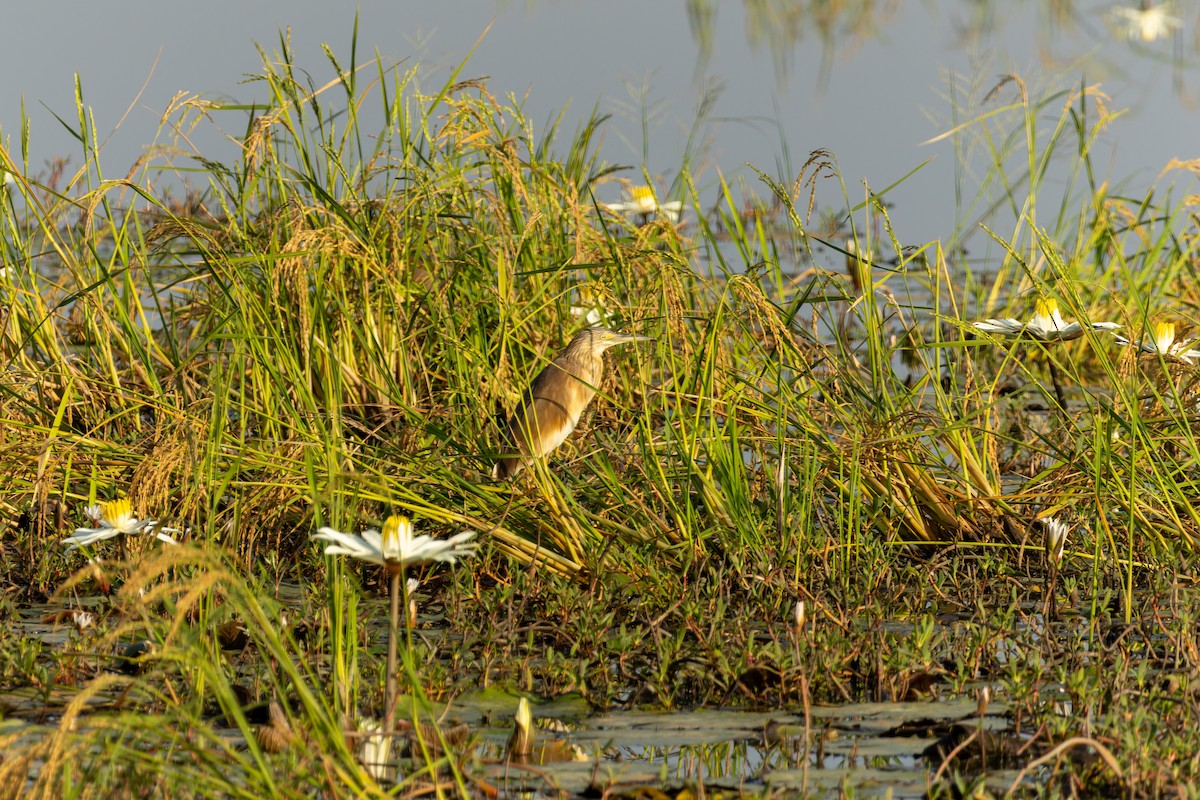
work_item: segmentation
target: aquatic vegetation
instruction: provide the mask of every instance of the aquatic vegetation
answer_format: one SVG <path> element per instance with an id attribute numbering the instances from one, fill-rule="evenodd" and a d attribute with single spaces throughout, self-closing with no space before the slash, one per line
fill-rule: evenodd
<path id="1" fill-rule="evenodd" d="M 1121 328 L 1121 324 L 1109 322 L 1067 322 L 1059 312 L 1057 300 L 1043 297 L 1038 299 L 1033 316 L 1027 322 L 1012 318 L 990 319 L 972 324 L 974 328 L 982 332 L 1006 338 L 1020 339 L 1027 338 L 1043 342 L 1064 342 L 1079 338 L 1088 330 L 1095 332 L 1110 332 Z"/>
<path id="2" fill-rule="evenodd" d="M 1028 786 L 1070 778 L 1097 794 L 1169 793 L 1197 779 L 1193 694 L 1200 671 L 1193 642 L 1200 606 L 1187 584 L 1200 532 L 1193 345 L 1162 324 L 1136 347 L 1172 364 L 1097 344 L 1099 334 L 1200 306 L 1192 270 L 1198 234 L 1185 206 L 1155 189 L 1117 194 L 1092 181 L 1091 145 L 1116 118 L 1094 87 L 1030 87 L 1010 77 L 950 132 L 984 164 L 946 241 L 910 243 L 890 219 L 887 191 L 819 209 L 808 186 L 841 179 L 829 152 L 752 187 L 680 168 L 669 204 L 640 189 L 616 210 L 660 224 L 625 225 L 595 207 L 621 173 L 598 157 L 599 116 L 571 136 L 531 124 L 518 105 L 455 73 L 433 92 L 421 69 L 330 62 L 327 84 L 307 84 L 284 37 L 256 82 L 270 98 L 247 119 L 245 105 L 181 95 L 166 113 L 165 145 L 125 181 L 106 180 L 87 108 L 79 97 L 81 168 L 21 177 L 35 203 L 0 207 L 7 265 L 0 322 L 3 561 L 11 582 L 0 640 L 0 681 L 14 692 L 0 737 L 0 783 L 58 796 L 74 792 L 187 796 L 474 795 L 518 790 L 500 754 L 519 695 L 544 715 L 561 703 L 582 727 L 594 794 L 612 790 L 628 758 L 599 760 L 621 708 L 754 713 L 755 727 L 684 753 L 673 738 L 646 758 L 673 759 L 668 785 L 724 774 L 805 793 L 809 772 L 903 758 L 929 795 L 982 786 L 994 791 L 992 752 Z M 501 414 L 594 310 L 657 336 L 641 357 L 616 359 L 550 464 L 497 486 L 486 473 L 506 452 Z M 151 547 L 120 562 L 114 586 L 39 544 L 64 538 L 70 508 L 121 491 L 190 533 L 179 547 Z M 116 500 L 65 540 L 71 548 L 130 533 L 172 534 Z M 202 124 L 247 131 L 235 159 L 191 151 L 184 131 Z M 853 258 L 854 292 L 828 242 L 846 241 L 846 228 L 870 232 L 870 259 Z M 1073 379 L 1048 414 L 1043 363 Z M 666 224 L 683 206 L 711 209 L 686 226 Z M 383 527 L 349 535 L 332 528 L 387 516 Z M 164 184 L 180 151 L 187 191 Z M 1043 164 L 1069 162 L 1072 178 L 1056 184 Z M 901 717 L 939 721 L 912 734 Z M 472 569 L 437 569 L 469 555 Z"/>
<path id="3" fill-rule="evenodd" d="M 1176 342 L 1176 324 L 1168 321 L 1158 321 L 1153 324 L 1148 336 L 1144 337 L 1137 345 L 1138 349 L 1142 352 L 1191 363 L 1200 358 L 1200 350 L 1189 348 L 1197 339 L 1192 338 Z M 1132 346 L 1133 342 L 1122 336 L 1114 334 L 1116 341 L 1123 346 Z"/>
<path id="4" fill-rule="evenodd" d="M 139 519 L 133 516 L 131 502 L 127 498 L 111 501 L 86 507 L 85 512 L 95 526 L 90 528 L 84 527 L 76 528 L 73 534 L 61 541 L 67 552 L 118 536 L 139 533 L 151 534 L 160 541 L 171 544 L 178 543 L 170 534 L 183 532 L 176 529 L 160 526 L 155 519 Z"/>
<path id="5" fill-rule="evenodd" d="M 385 522 L 382 535 L 378 529 L 369 529 L 358 535 L 343 533 L 325 526 L 313 535 L 314 539 L 330 542 L 325 549 L 326 555 L 345 555 L 384 567 L 390 572 L 399 572 L 410 566 L 434 562 L 453 564 L 460 558 L 474 556 L 476 545 L 470 541 L 476 536 L 476 531 L 463 531 L 442 541 L 425 534 L 413 537 L 411 520 L 401 515 L 392 515 Z"/>

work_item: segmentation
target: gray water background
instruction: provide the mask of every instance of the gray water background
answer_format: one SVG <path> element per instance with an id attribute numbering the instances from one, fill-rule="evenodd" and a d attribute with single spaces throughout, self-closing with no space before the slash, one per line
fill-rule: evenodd
<path id="1" fill-rule="evenodd" d="M 357 9 L 359 62 L 378 54 L 386 64 L 423 65 L 423 86 L 433 90 L 474 49 L 460 77 L 488 76 L 492 93 L 519 96 L 534 122 L 549 121 L 565 106 L 567 134 L 596 107 L 612 116 L 600 152 L 604 159 L 634 168 L 626 175 L 637 180 L 644 166 L 664 194 L 678 170 L 686 138 L 703 95 L 718 91 L 705 126 L 707 144 L 696 166 L 704 205 L 716 199 L 716 172 L 764 197 L 767 193 L 747 163 L 789 180 L 812 150 L 825 147 L 835 155 L 853 202 L 863 199 L 862 181 L 879 191 L 926 161 L 930 162 L 888 195 L 896 228 L 907 243 L 947 238 L 961 214 L 956 203 L 976 191 L 970 169 L 956 171 L 952 141 L 922 144 L 951 128 L 955 106 L 977 108 L 1002 75 L 1016 72 L 1035 90 L 1099 83 L 1114 108 L 1128 108 L 1093 149 L 1099 177 L 1138 197 L 1154 186 L 1195 193 L 1197 181 L 1185 171 L 1160 172 L 1170 160 L 1200 158 L 1200 14 L 1194 2 L 1174 6 L 1183 27 L 1154 43 L 1131 39 L 1111 22 L 1109 2 L 999 2 L 948 0 L 844 3 L 862 12 L 835 17 L 833 31 L 823 37 L 809 9 L 837 3 L 549 0 L 521 2 L 316 2 L 312 0 L 190 4 L 132 0 L 115 3 L 60 2 L 7 4 L 0 13 L 0 139 L 18 159 L 22 102 L 30 121 L 29 172 L 43 174 L 50 159 L 67 155 L 77 169 L 80 148 L 54 115 L 74 124 L 73 74 L 78 74 L 104 146 L 101 164 L 105 177 L 123 177 L 156 136 L 164 109 L 179 91 L 244 102 L 263 99 L 265 87 L 245 79 L 261 71 L 256 43 L 277 54 L 280 31 L 289 28 L 297 62 L 320 86 L 334 75 L 320 48 L 324 42 L 346 63 Z M 214 127 L 200 126 L 193 141 L 207 158 L 234 161 L 237 147 Z M 231 137 L 244 135 L 244 125 L 227 116 L 220 119 Z M 619 186 L 611 184 L 600 201 L 619 200 Z M 947 98 L 953 80 L 958 99 Z"/>

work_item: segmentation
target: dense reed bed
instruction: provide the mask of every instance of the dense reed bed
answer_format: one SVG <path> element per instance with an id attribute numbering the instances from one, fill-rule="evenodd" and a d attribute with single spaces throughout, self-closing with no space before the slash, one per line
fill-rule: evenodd
<path id="1" fill-rule="evenodd" d="M 897 699 L 994 687 L 1026 748 L 1017 766 L 1054 752 L 1037 774 L 1049 790 L 1156 795 L 1196 779 L 1197 602 L 1184 577 L 1196 563 L 1196 366 L 1174 348 L 1148 354 L 1089 328 L 1073 341 L 1003 340 L 973 327 L 983 317 L 1029 318 L 1039 300 L 1054 300 L 1065 320 L 1114 321 L 1136 343 L 1163 321 L 1196 324 L 1196 226 L 1184 200 L 1158 188 L 1116 191 L 1096 177 L 1089 148 L 1113 118 L 1107 97 L 1084 85 L 1035 94 L 1014 76 L 950 133 L 983 176 L 941 242 L 910 242 L 890 223 L 886 194 L 843 187 L 843 208 L 815 206 L 813 185 L 840 180 L 832 153 L 815 152 L 795 174 L 761 176 L 758 184 L 694 174 L 690 157 L 666 180 L 598 159 L 606 120 L 596 115 L 574 132 L 539 127 L 463 66 L 432 91 L 411 71 L 330 59 L 328 84 L 309 84 L 283 41 L 258 76 L 270 102 L 251 111 L 182 95 L 163 116 L 163 148 L 118 180 L 107 175 L 84 97 L 77 97 L 80 153 L 46 171 L 29 164 L 23 132 L 4 131 L 0 167 L 15 177 L 0 208 L 5 273 L 0 279 L 0 507 L 9 614 L 43 600 L 99 608 L 102 623 L 57 649 L 11 628 L 0 641 L 3 685 L 38 699 L 0 739 L 5 792 L 90 797 L 119 790 L 201 796 L 492 792 L 477 751 L 452 747 L 431 723 L 449 699 L 490 684 L 547 697 L 579 692 L 591 705 L 806 707 L 812 703 Z M 309 537 L 321 524 L 357 532 L 396 512 L 411 516 L 422 534 L 479 530 L 479 557 L 450 569 L 421 569 L 417 621 L 403 648 L 403 718 L 416 727 L 400 774 L 364 766 L 365 718 L 383 716 L 379 576 L 323 556 Z M 544 465 L 505 485 L 488 480 L 503 416 L 589 312 L 657 343 L 609 355 L 610 373 L 581 429 Z M 182 532 L 178 548 L 140 536 L 94 546 L 95 563 L 58 546 L 92 503 L 117 499 Z M 606 208 L 622 183 L 655 185 L 659 202 L 682 201 L 683 222 L 658 212 L 627 217 Z M 187 151 L 187 130 L 208 124 L 243 132 L 233 160 Z M 987 762 L 936 769 L 932 794 L 983 785 Z M 1068 526 L 1063 553 L 1045 545 L 1046 517 Z"/>

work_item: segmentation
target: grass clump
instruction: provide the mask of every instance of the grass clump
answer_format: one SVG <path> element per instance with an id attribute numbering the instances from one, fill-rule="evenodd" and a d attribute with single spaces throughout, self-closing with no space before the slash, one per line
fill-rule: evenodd
<path id="1" fill-rule="evenodd" d="M 1170 353 L 1145 353 L 1092 330 L 1069 342 L 992 339 L 971 324 L 985 317 L 1027 318 L 1040 298 L 1054 299 L 1066 319 L 1119 321 L 1130 339 L 1196 306 L 1191 221 L 1171 197 L 1121 197 L 1093 180 L 1089 145 L 1113 117 L 1090 86 L 1038 96 L 1013 78 L 1009 105 L 956 126 L 952 135 L 984 145 L 986 221 L 943 242 L 907 245 L 889 220 L 885 191 L 814 221 L 811 181 L 837 175 L 831 153 L 816 152 L 795 176 L 761 176 L 767 200 L 743 204 L 719 177 L 717 210 L 703 216 L 692 171 L 679 170 L 687 226 L 660 212 L 627 219 L 601 204 L 620 174 L 596 155 L 604 120 L 594 114 L 571 136 L 534 128 L 518 106 L 456 70 L 432 92 L 419 73 L 331 59 L 328 84 L 305 82 L 284 38 L 256 81 L 266 100 L 252 110 L 181 96 L 163 118 L 166 132 L 239 120 L 239 156 L 222 162 L 193 151 L 169 164 L 148 160 L 126 180 L 105 178 L 88 109 L 76 93 L 83 167 L 29 177 L 26 149 L 0 151 L 0 167 L 20 175 L 3 206 L 0 431 L 5 564 L 23 602 L 94 603 L 101 623 L 48 665 L 42 647 L 19 635 L 0 640 L 0 678 L 63 714 L 54 727 L 24 706 L 25 727 L 3 734 L 5 783 L 55 795 L 170 790 L 183 796 L 490 791 L 487 757 L 439 714 L 446 703 L 493 684 L 550 698 L 575 693 L 592 706 L 810 708 L 817 703 L 909 701 L 992 686 L 1004 697 L 1010 735 L 1031 740 L 1029 761 L 1054 752 L 1093 789 L 1187 786 L 1196 765 L 1162 756 L 1192 742 L 1178 694 L 1192 691 L 1199 666 L 1183 639 L 1197 610 L 1175 570 L 1195 562 L 1195 365 Z M 414 516 L 429 534 L 481 530 L 480 563 L 451 575 L 420 574 L 418 623 L 402 655 L 403 719 L 381 733 L 385 631 L 371 574 L 326 567 L 308 537 L 320 524 L 358 531 L 394 513 Z M 485 478 L 503 444 L 497 417 L 514 409 L 523 387 L 581 324 L 572 307 L 605 313 L 616 326 L 656 336 L 656 346 L 614 357 L 593 409 L 567 444 L 511 485 Z M 183 547 L 135 540 L 132 553 L 79 568 L 55 547 L 93 501 L 117 499 L 186 533 Z M 158 170 L 189 171 L 190 195 L 176 202 L 158 184 Z M 1048 164 L 1066 159 L 1077 181 L 1049 198 Z M 1061 557 L 1045 558 L 1042 519 L 1068 530 Z M 1081 737 L 1114 752 L 1118 769 L 1078 755 Z M 962 259 L 964 238 L 986 234 L 987 264 Z M 937 762 L 935 787 L 963 778 Z M 832 252 L 850 274 L 820 266 Z M 1179 741 L 1141 735 L 1162 725 Z"/>

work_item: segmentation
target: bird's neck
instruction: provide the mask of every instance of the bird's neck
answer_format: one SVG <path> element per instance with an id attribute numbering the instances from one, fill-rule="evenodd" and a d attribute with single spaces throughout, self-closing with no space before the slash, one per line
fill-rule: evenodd
<path id="1" fill-rule="evenodd" d="M 581 381 L 593 387 L 597 386 L 603 375 L 603 356 L 592 358 L 576 358 L 568 353 L 554 362 L 556 366 Z"/>

